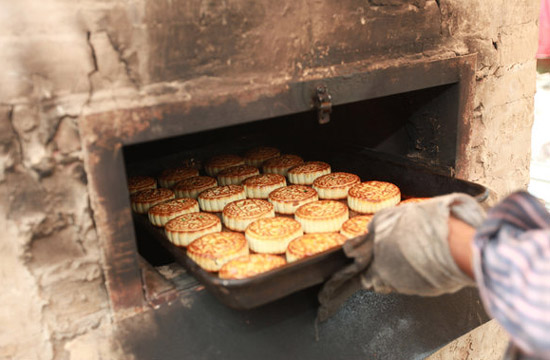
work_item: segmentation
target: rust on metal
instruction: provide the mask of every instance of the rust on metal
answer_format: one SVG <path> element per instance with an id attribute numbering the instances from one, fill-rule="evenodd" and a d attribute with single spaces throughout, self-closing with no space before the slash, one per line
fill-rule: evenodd
<path id="1" fill-rule="evenodd" d="M 319 85 L 316 89 L 315 100 L 318 116 L 318 120 L 319 124 L 327 124 L 330 120 L 330 114 L 332 111 L 332 98 L 328 91 L 326 85 Z"/>
<path id="2" fill-rule="evenodd" d="M 156 309 L 163 304 L 176 300 L 178 297 L 178 292 L 175 286 L 169 282 L 154 268 L 146 261 L 143 258 L 139 257 L 139 264 L 141 268 L 144 296 L 150 306 Z"/>

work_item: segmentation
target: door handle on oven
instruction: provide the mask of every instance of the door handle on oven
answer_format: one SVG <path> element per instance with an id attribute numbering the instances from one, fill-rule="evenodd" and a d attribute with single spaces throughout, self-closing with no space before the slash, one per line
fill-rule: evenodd
<path id="1" fill-rule="evenodd" d="M 318 120 L 319 124 L 327 124 L 330 120 L 330 114 L 332 111 L 332 98 L 328 91 L 327 85 L 321 85 L 316 88 L 315 105 L 317 109 L 318 115 Z"/>

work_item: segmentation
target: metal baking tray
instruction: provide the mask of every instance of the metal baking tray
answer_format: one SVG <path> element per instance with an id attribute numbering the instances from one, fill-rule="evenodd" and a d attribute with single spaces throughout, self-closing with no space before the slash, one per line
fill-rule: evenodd
<path id="1" fill-rule="evenodd" d="M 151 226 L 146 216 L 134 214 L 134 220 L 137 231 L 146 233 L 148 238 L 162 245 L 173 257 L 180 264 L 224 304 L 235 309 L 250 309 L 276 300 L 298 291 L 326 281 L 331 275 L 351 261 L 345 255 L 341 247 L 292 263 L 248 279 L 232 280 L 219 279 L 216 274 L 205 271 L 187 256 L 184 248 L 177 247 L 167 240 L 162 229 Z M 488 198 L 488 189 L 481 185 L 442 174 L 426 166 L 414 162 L 365 149 L 347 148 L 341 152 L 319 153 L 303 155 L 306 159 L 317 160 L 321 159 L 330 163 L 334 171 L 346 171 L 359 175 L 362 181 L 373 180 L 389 181 L 398 185 L 405 196 L 430 197 L 455 192 L 461 192 L 471 195 L 481 202 Z"/>
<path id="2" fill-rule="evenodd" d="M 221 279 L 214 273 L 207 272 L 201 268 L 192 260 L 186 254 L 185 248 L 176 246 L 166 239 L 162 229 L 156 228 L 150 224 L 146 216 L 134 214 L 134 220 L 138 229 L 147 232 L 153 240 L 162 245 L 173 257 L 180 264 L 224 304 L 235 309 L 250 309 L 273 301 L 295 292 L 323 282 L 332 274 L 350 261 L 344 254 L 341 248 L 333 249 L 313 257 L 295 262 L 248 279 L 231 280 Z"/>

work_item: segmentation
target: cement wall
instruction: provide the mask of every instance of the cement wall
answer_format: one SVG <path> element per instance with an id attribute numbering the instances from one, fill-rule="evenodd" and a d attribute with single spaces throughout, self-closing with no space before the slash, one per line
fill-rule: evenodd
<path id="1" fill-rule="evenodd" d="M 84 110 L 103 100 L 117 106 L 118 99 L 136 99 L 151 91 L 170 96 L 170 84 L 222 77 L 246 76 L 252 73 L 279 80 L 297 78 L 312 69 L 372 57 L 378 61 L 391 58 L 451 56 L 478 52 L 477 86 L 467 165 L 457 170 L 460 176 L 485 184 L 494 190 L 494 200 L 514 189 L 527 186 L 535 81 L 535 54 L 537 30 L 538 1 L 518 1 L 392 0 L 327 2 L 299 1 L 262 2 L 238 0 L 220 2 L 163 0 L 84 0 L 0 1 L 0 62 L 5 66 L 0 75 L 0 228 L 4 229 L 0 244 L 0 278 L 5 287 L 0 296 L 0 323 L 10 330 L 0 332 L 0 359 L 132 359 L 116 341 L 107 291 L 104 284 L 102 258 L 87 190 L 87 179 L 79 132 L 79 118 Z"/>

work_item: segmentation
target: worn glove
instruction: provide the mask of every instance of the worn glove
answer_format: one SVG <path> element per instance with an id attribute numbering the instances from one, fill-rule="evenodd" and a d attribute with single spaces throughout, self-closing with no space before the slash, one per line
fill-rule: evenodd
<path id="1" fill-rule="evenodd" d="M 455 263 L 450 252 L 448 242 L 448 219 L 451 214 L 455 217 L 474 227 L 480 226 L 486 214 L 474 198 L 464 194 L 451 194 L 433 198 L 422 202 L 403 205 L 381 211 L 375 215 L 369 225 L 369 231 L 367 235 L 347 242 L 344 246 L 344 251 L 347 256 L 354 259 L 353 263 L 335 274 L 324 286 L 319 295 L 320 306 L 318 315 L 321 322 L 330 316 L 350 295 L 361 288 L 368 289 L 383 293 L 394 292 L 411 295 L 434 296 L 454 292 L 466 286 L 472 286 L 476 283 L 462 272 Z"/>

